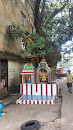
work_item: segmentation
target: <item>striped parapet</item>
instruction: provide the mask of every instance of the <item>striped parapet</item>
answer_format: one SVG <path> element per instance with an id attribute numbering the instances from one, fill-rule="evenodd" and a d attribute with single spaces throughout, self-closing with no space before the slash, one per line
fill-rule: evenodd
<path id="1" fill-rule="evenodd" d="M 21 84 L 20 89 L 20 95 L 47 95 L 45 96 L 49 95 L 48 96 L 54 95 L 52 96 L 57 96 L 58 98 L 59 89 L 59 85 L 57 84 L 32 84 L 28 83 L 30 84 Z"/>
<path id="2" fill-rule="evenodd" d="M 20 91 L 21 95 L 22 95 L 16 102 L 16 104 L 54 104 L 55 97 L 59 97 L 58 96 L 59 91 L 58 93 L 59 89 L 59 88 L 58 84 L 21 84 Z"/>

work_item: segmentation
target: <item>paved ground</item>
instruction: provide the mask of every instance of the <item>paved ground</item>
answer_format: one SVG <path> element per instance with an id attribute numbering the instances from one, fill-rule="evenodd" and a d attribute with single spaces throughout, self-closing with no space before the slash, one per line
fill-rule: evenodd
<path id="1" fill-rule="evenodd" d="M 58 127 L 56 125 L 56 119 L 58 119 L 60 115 L 59 114 L 59 109 L 58 104 L 52 105 L 21 105 L 12 104 L 8 105 L 6 108 L 5 107 L 3 111 L 6 113 L 5 115 L 0 117 L 0 129 L 3 130 L 20 130 L 20 128 L 21 124 L 27 121 L 32 120 L 36 120 L 40 121 L 41 125 L 41 129 L 44 130 L 51 130 L 49 129 L 50 127 L 54 130 L 57 130 L 54 128 Z"/>
<path id="2" fill-rule="evenodd" d="M 0 130 L 20 130 L 21 124 L 22 124 L 27 121 L 32 120 L 38 120 L 40 122 L 41 126 L 40 130 L 60 130 L 61 126 L 60 118 L 61 112 L 61 99 L 59 99 L 59 98 L 55 100 L 55 104 L 51 105 L 50 104 L 48 105 L 16 105 L 14 100 L 18 97 L 18 95 L 16 96 L 11 96 L 6 99 L 4 99 L 3 103 L 5 107 L 4 106 L 3 112 L 5 112 L 5 115 L 1 116 L 0 119 Z M 7 101 L 8 103 L 11 102 L 11 104 L 7 105 Z M 12 101 L 13 99 L 13 103 Z"/>
<path id="3" fill-rule="evenodd" d="M 69 93 L 66 85 L 66 78 L 63 78 L 62 83 L 63 85 L 61 87 L 62 88 L 63 102 L 62 102 L 62 109 L 61 109 L 61 130 L 73 130 L 73 93 Z M 73 88 L 72 88 L 73 89 Z M 73 90 L 72 91 L 73 91 Z"/>
<path id="4" fill-rule="evenodd" d="M 19 95 L 15 96 L 11 96 L 6 99 L 3 100 L 4 106 L 5 106 L 3 110 L 4 113 L 5 111 L 5 115 L 0 117 L 0 130 L 20 130 L 21 124 L 27 121 L 32 120 L 38 120 L 40 122 L 41 126 L 40 130 L 73 130 L 73 93 L 69 93 L 66 85 L 66 79 L 65 77 L 61 79 L 59 79 L 59 84 L 61 89 L 63 100 L 61 105 L 61 99 L 56 99 L 55 104 L 53 105 L 16 105 L 15 103 L 16 97 L 17 99 Z M 11 104 L 8 103 L 11 102 Z M 5 102 L 6 100 L 6 104 Z M 7 105 L 8 104 L 10 105 Z"/>

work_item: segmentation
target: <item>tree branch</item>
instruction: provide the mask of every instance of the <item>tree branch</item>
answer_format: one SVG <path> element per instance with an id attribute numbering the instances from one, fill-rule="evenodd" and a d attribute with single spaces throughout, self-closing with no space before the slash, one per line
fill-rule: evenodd
<path id="1" fill-rule="evenodd" d="M 40 25 L 42 23 L 44 14 L 45 6 L 45 4 L 46 0 L 43 0 L 42 11 L 41 9 L 40 18 Z"/>
<path id="2" fill-rule="evenodd" d="M 53 14 L 49 16 L 49 18 L 46 23 L 51 19 L 57 15 L 59 13 L 65 8 L 66 4 L 65 4 L 59 9 L 54 9 L 56 10 L 52 13 Z"/>

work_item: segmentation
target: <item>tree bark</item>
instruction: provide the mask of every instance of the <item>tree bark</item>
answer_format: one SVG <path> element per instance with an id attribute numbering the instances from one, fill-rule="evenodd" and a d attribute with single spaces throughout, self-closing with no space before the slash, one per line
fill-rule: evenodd
<path id="1" fill-rule="evenodd" d="M 40 6 L 40 4 L 41 0 L 36 0 L 35 5 L 34 18 L 34 23 L 36 30 L 37 33 L 40 34 L 42 24 L 43 20 L 44 12 L 45 8 L 45 4 L 46 0 L 43 0 L 41 13 L 39 10 Z"/>
<path id="2" fill-rule="evenodd" d="M 46 0 L 43 0 L 42 11 L 41 9 L 40 18 L 40 26 L 42 24 L 43 20 L 44 13 L 45 9 L 45 4 Z"/>
<path id="3" fill-rule="evenodd" d="M 34 24 L 36 28 L 37 26 L 37 25 L 39 22 L 39 8 L 41 0 L 36 0 L 35 3 L 34 16 Z"/>

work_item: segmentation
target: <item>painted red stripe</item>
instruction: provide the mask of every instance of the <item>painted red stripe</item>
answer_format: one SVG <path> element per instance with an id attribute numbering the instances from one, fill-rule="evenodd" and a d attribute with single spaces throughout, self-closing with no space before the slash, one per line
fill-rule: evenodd
<path id="1" fill-rule="evenodd" d="M 33 101 L 33 104 L 35 104 L 35 101 Z"/>
<path id="2" fill-rule="evenodd" d="M 22 96 L 23 94 L 23 83 L 22 85 Z"/>
<path id="3" fill-rule="evenodd" d="M 43 101 L 41 101 L 41 104 L 43 104 Z"/>
<path id="4" fill-rule="evenodd" d="M 58 84 L 56 85 L 57 93 L 57 98 L 58 96 Z"/>
<path id="5" fill-rule="evenodd" d="M 37 91 L 37 83 L 36 85 L 36 93 Z"/>
<path id="6" fill-rule="evenodd" d="M 31 104 L 31 100 L 30 99 L 29 104 Z"/>
<path id="7" fill-rule="evenodd" d="M 41 96 L 42 94 L 42 83 L 41 85 Z"/>
<path id="8" fill-rule="evenodd" d="M 27 104 L 27 100 L 26 99 L 25 104 Z"/>
<path id="9" fill-rule="evenodd" d="M 51 100 L 50 103 L 51 105 Z"/>
<path id="10" fill-rule="evenodd" d="M 47 104 L 47 101 L 45 101 L 45 104 Z"/>
<path id="11" fill-rule="evenodd" d="M 26 95 L 28 95 L 27 92 L 27 83 L 26 86 Z"/>
<path id="12" fill-rule="evenodd" d="M 37 101 L 37 104 L 39 104 L 39 101 Z"/>
<path id="13" fill-rule="evenodd" d="M 47 83 L 46 85 L 46 96 L 47 94 Z"/>
<path id="14" fill-rule="evenodd" d="M 52 87 L 52 83 L 51 86 L 51 95 L 53 95 Z"/>
<path id="15" fill-rule="evenodd" d="M 32 94 L 32 83 L 31 85 L 31 96 Z"/>
<path id="16" fill-rule="evenodd" d="M 32 72 L 20 72 L 23 73 L 34 73 Z"/>

